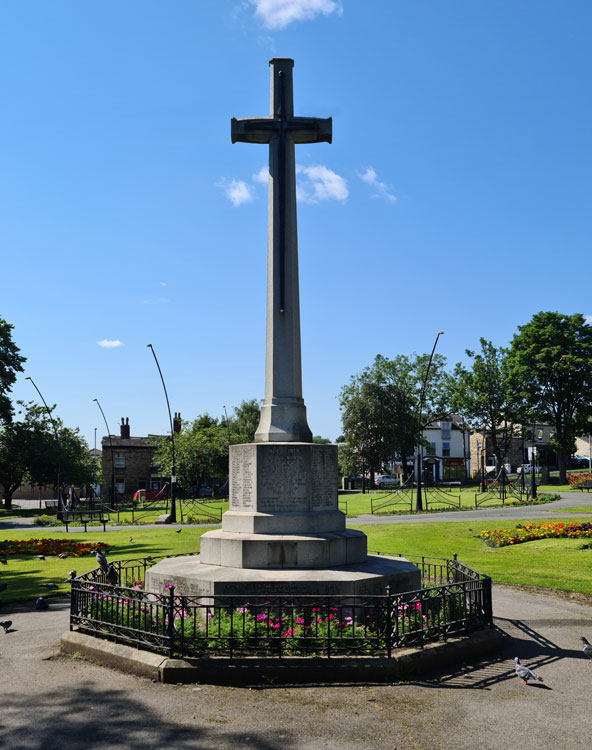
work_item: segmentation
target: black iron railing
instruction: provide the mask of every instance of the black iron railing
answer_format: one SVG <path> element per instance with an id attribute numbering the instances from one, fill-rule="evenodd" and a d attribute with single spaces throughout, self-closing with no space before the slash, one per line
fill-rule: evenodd
<path id="1" fill-rule="evenodd" d="M 491 579 L 454 560 L 418 557 L 414 562 L 421 571 L 423 588 L 415 591 L 374 596 L 258 595 L 189 597 L 177 595 L 173 586 L 167 586 L 162 594 L 143 590 L 146 570 L 161 558 L 151 557 L 140 560 L 116 561 L 114 565 L 119 577 L 119 585 L 110 585 L 99 568 L 72 580 L 70 628 L 173 656 L 217 655 L 232 658 L 242 656 L 382 656 L 391 657 L 395 649 L 405 646 L 421 646 L 428 642 L 459 635 L 492 623 Z"/>

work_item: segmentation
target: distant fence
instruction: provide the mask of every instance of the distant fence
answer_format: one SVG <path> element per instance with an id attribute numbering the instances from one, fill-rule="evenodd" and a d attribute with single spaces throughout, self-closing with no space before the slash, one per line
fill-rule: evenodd
<path id="1" fill-rule="evenodd" d="M 163 593 L 153 593 L 142 590 L 146 571 L 161 558 L 155 557 L 114 562 L 120 585 L 108 585 L 105 573 L 98 568 L 72 580 L 70 628 L 172 656 L 190 657 L 212 655 L 234 658 L 245 656 L 300 656 L 323 657 L 355 655 L 391 657 L 396 649 L 405 646 L 422 646 L 426 643 L 462 634 L 492 624 L 491 579 L 460 563 L 455 556 L 453 560 L 405 555 L 406 560 L 412 558 L 422 574 L 422 588 L 414 591 L 371 596 L 285 595 L 263 596 L 179 596 L 172 585 Z"/>

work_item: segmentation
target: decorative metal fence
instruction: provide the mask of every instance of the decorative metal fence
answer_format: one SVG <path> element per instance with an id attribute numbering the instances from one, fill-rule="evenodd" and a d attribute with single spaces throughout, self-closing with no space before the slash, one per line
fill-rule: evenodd
<path id="1" fill-rule="evenodd" d="M 276 596 L 179 596 L 172 585 L 163 593 L 151 593 L 142 589 L 146 570 L 160 558 L 152 557 L 140 560 L 114 562 L 121 585 L 109 585 L 100 567 L 72 580 L 70 628 L 172 656 L 196 656 L 213 655 L 234 658 L 244 656 L 380 656 L 391 657 L 395 649 L 406 646 L 422 646 L 428 642 L 459 635 L 492 623 L 491 579 L 454 560 L 418 557 L 415 563 L 421 571 L 423 588 L 414 591 L 373 596 L 280 595 Z"/>

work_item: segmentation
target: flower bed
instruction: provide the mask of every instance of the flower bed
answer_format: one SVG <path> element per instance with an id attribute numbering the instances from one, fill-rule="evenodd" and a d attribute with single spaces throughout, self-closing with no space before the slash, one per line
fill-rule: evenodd
<path id="1" fill-rule="evenodd" d="M 548 538 L 592 538 L 592 523 L 579 523 L 573 522 L 565 524 L 560 522 L 547 522 L 549 523 L 519 525 L 512 529 L 497 529 L 480 531 L 480 536 L 489 546 L 500 547 Z"/>
<path id="2" fill-rule="evenodd" d="M 547 494 L 539 493 L 536 499 L 530 498 L 510 500 L 505 503 L 506 506 L 526 506 L 550 503 L 562 498 L 559 494 Z"/>
<path id="3" fill-rule="evenodd" d="M 579 474 L 571 473 L 567 474 L 568 483 L 575 489 L 580 487 L 587 481 L 592 481 L 592 473 L 577 473 Z"/>
<path id="4" fill-rule="evenodd" d="M 56 538 L 20 539 L 0 541 L 0 552 L 4 555 L 39 555 L 56 556 L 61 553 L 76 557 L 82 556 L 98 549 L 105 549 L 111 545 L 101 542 L 79 542 L 72 540 Z"/>

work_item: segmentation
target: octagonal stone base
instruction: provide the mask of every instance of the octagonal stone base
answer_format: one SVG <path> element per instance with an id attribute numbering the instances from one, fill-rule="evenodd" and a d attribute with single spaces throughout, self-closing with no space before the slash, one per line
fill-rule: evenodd
<path id="1" fill-rule="evenodd" d="M 358 596 L 384 594 L 388 585 L 392 594 L 419 589 L 421 582 L 419 568 L 403 558 L 390 558 L 382 556 L 367 556 L 364 562 L 324 569 L 291 569 L 287 570 L 271 569 L 250 569 L 202 564 L 198 556 L 182 558 L 169 558 L 158 563 L 146 572 L 146 590 L 163 593 L 165 584 L 174 584 L 176 593 L 188 596 L 209 596 L 225 595 L 242 596 L 313 595 Z"/>

